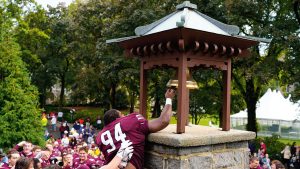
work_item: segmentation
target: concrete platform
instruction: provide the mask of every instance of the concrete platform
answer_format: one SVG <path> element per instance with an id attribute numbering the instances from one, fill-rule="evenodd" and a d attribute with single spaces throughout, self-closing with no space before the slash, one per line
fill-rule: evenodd
<path id="1" fill-rule="evenodd" d="M 190 126 L 186 126 L 186 133 L 180 134 L 176 134 L 176 125 L 169 125 L 167 128 L 159 132 L 150 134 L 148 137 L 148 142 L 146 143 L 145 162 L 145 168 L 150 169 L 228 169 L 245 169 L 249 168 L 249 156 L 248 141 L 255 138 L 255 132 L 242 131 L 238 130 L 223 131 L 219 128 L 194 125 Z"/>
<path id="2" fill-rule="evenodd" d="M 176 134 L 176 125 L 172 124 L 163 130 L 156 133 L 153 133 L 148 136 L 148 141 L 160 144 L 177 147 L 185 147 L 205 145 L 234 142 L 240 141 L 251 140 L 255 138 L 255 133 L 253 132 L 238 130 L 231 129 L 230 131 L 222 131 L 222 129 L 213 127 L 203 126 L 196 125 L 186 126 L 186 132 L 182 134 Z"/>

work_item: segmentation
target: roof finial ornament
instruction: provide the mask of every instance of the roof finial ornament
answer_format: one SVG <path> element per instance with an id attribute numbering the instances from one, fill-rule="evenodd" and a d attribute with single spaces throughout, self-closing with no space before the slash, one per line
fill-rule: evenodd
<path id="1" fill-rule="evenodd" d="M 180 21 L 176 22 L 176 26 L 179 27 L 184 27 L 185 22 L 186 20 L 186 16 L 188 11 L 187 8 L 184 8 L 183 12 L 180 18 Z"/>
<path id="2" fill-rule="evenodd" d="M 181 10 L 185 8 L 195 9 L 196 10 L 197 9 L 197 5 L 192 3 L 189 2 L 191 1 L 184 1 L 183 3 L 176 6 L 176 10 Z"/>

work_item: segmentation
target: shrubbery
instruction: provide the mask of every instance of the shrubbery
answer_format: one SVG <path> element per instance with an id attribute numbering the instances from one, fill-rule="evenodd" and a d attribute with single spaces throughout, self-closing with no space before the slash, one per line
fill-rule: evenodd
<path id="1" fill-rule="evenodd" d="M 102 119 L 103 118 L 103 114 L 104 114 L 102 110 L 100 111 L 102 112 L 93 112 L 88 110 L 84 110 L 82 111 L 77 111 L 75 114 L 75 119 L 83 118 L 85 120 L 88 118 L 92 119 L 91 120 L 91 124 L 95 125 L 96 124 L 96 120 L 99 115 Z"/>
<path id="2" fill-rule="evenodd" d="M 269 154 L 269 158 L 272 160 L 274 159 L 281 160 L 282 156 L 281 151 L 284 149 L 285 145 L 285 144 L 279 141 L 280 136 L 275 134 L 274 133 L 271 137 L 259 138 L 255 140 L 256 149 L 256 153 L 260 147 L 260 141 L 262 141 L 266 144 L 267 150 L 267 154 Z"/>

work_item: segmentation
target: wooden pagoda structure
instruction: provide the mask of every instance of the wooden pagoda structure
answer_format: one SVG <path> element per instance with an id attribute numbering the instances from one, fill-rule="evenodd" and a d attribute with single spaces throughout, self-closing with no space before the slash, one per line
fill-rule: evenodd
<path id="1" fill-rule="evenodd" d="M 223 71 L 223 83 L 224 91 L 223 95 L 222 122 L 222 130 L 226 131 L 230 130 L 230 109 L 231 99 L 230 95 L 231 89 L 231 59 L 234 57 L 246 57 L 249 53 L 248 48 L 257 44 L 261 41 L 269 42 L 268 40 L 253 37 L 249 37 L 238 35 L 239 31 L 238 27 L 234 25 L 227 25 L 197 11 L 197 6 L 188 1 L 176 6 L 176 11 L 155 22 L 145 26 L 137 27 L 135 31 L 136 36 L 126 37 L 108 40 L 107 43 L 117 43 L 124 48 L 127 56 L 132 57 L 138 57 L 140 61 L 140 113 L 147 117 L 146 111 L 147 89 L 147 82 L 146 71 L 150 69 L 154 69 L 158 67 L 167 66 L 177 69 L 178 78 L 177 101 L 177 133 L 184 133 L 186 121 L 188 117 L 189 104 L 188 91 L 186 85 L 187 75 L 185 70 L 195 67 L 204 67 L 217 69 Z"/>

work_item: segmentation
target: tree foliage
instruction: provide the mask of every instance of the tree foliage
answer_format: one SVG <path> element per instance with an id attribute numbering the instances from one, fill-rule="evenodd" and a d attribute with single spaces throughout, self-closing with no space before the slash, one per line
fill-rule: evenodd
<path id="1" fill-rule="evenodd" d="M 19 6 L 24 7 L 29 1 L 14 1 L 14 3 L 10 1 L 0 1 L 0 11 L 1 15 L 0 24 L 1 29 L 0 30 L 0 131 L 1 135 L 0 142 L 0 147 L 5 147 L 3 148 L 11 147 L 15 144 L 23 140 L 27 140 L 37 144 L 43 144 L 43 130 L 41 121 L 36 119 L 40 117 L 40 112 L 38 98 L 38 93 L 35 87 L 31 83 L 29 74 L 21 57 L 21 50 L 19 45 L 14 37 L 15 33 L 14 28 L 14 24 L 20 21 L 21 10 Z"/>
<path id="2" fill-rule="evenodd" d="M 47 96 L 47 91 L 49 91 L 51 87 L 54 83 L 54 81 L 51 76 L 53 76 L 50 68 L 49 61 L 52 58 L 47 56 L 47 45 L 49 44 L 50 38 L 49 34 L 51 30 L 50 31 L 49 25 L 49 21 L 45 10 L 37 6 L 36 10 L 31 11 L 27 11 L 27 13 L 22 20 L 20 20 L 18 25 L 16 29 L 16 33 L 15 38 L 16 36 L 17 41 L 21 48 L 21 55 L 22 59 L 26 64 L 26 66 L 30 73 L 31 77 L 32 84 L 33 84 L 38 88 L 40 105 L 44 108 Z"/>
<path id="3" fill-rule="evenodd" d="M 0 142 L 0 147 L 11 147 L 18 142 L 23 140 L 27 140 L 31 141 L 36 144 L 43 144 L 43 131 L 42 126 L 40 120 L 36 120 L 40 115 L 40 110 L 38 107 L 38 94 L 36 88 L 31 84 L 30 80 L 29 75 L 22 60 L 20 56 L 20 49 L 17 43 L 15 43 L 13 39 L 7 37 L 6 40 L 1 40 L 0 43 L 0 131 L 1 135 Z"/>
<path id="4" fill-rule="evenodd" d="M 242 33 L 249 36 L 254 36 L 264 38 L 271 38 L 272 40 L 265 53 L 261 52 L 259 46 L 257 46 L 251 49 L 251 55 L 249 58 L 238 60 L 234 60 L 233 65 L 233 78 L 237 89 L 239 89 L 241 95 L 246 102 L 248 113 L 248 122 L 247 129 L 251 131 L 257 132 L 256 123 L 256 104 L 259 98 L 271 80 L 281 81 L 280 74 L 283 67 L 282 55 L 287 51 L 289 41 L 285 38 L 296 31 L 297 27 L 295 27 L 295 19 L 292 15 L 291 1 L 248 1 L 240 0 L 238 1 L 226 1 L 227 13 L 228 20 L 230 23 L 238 25 L 241 29 Z"/>

